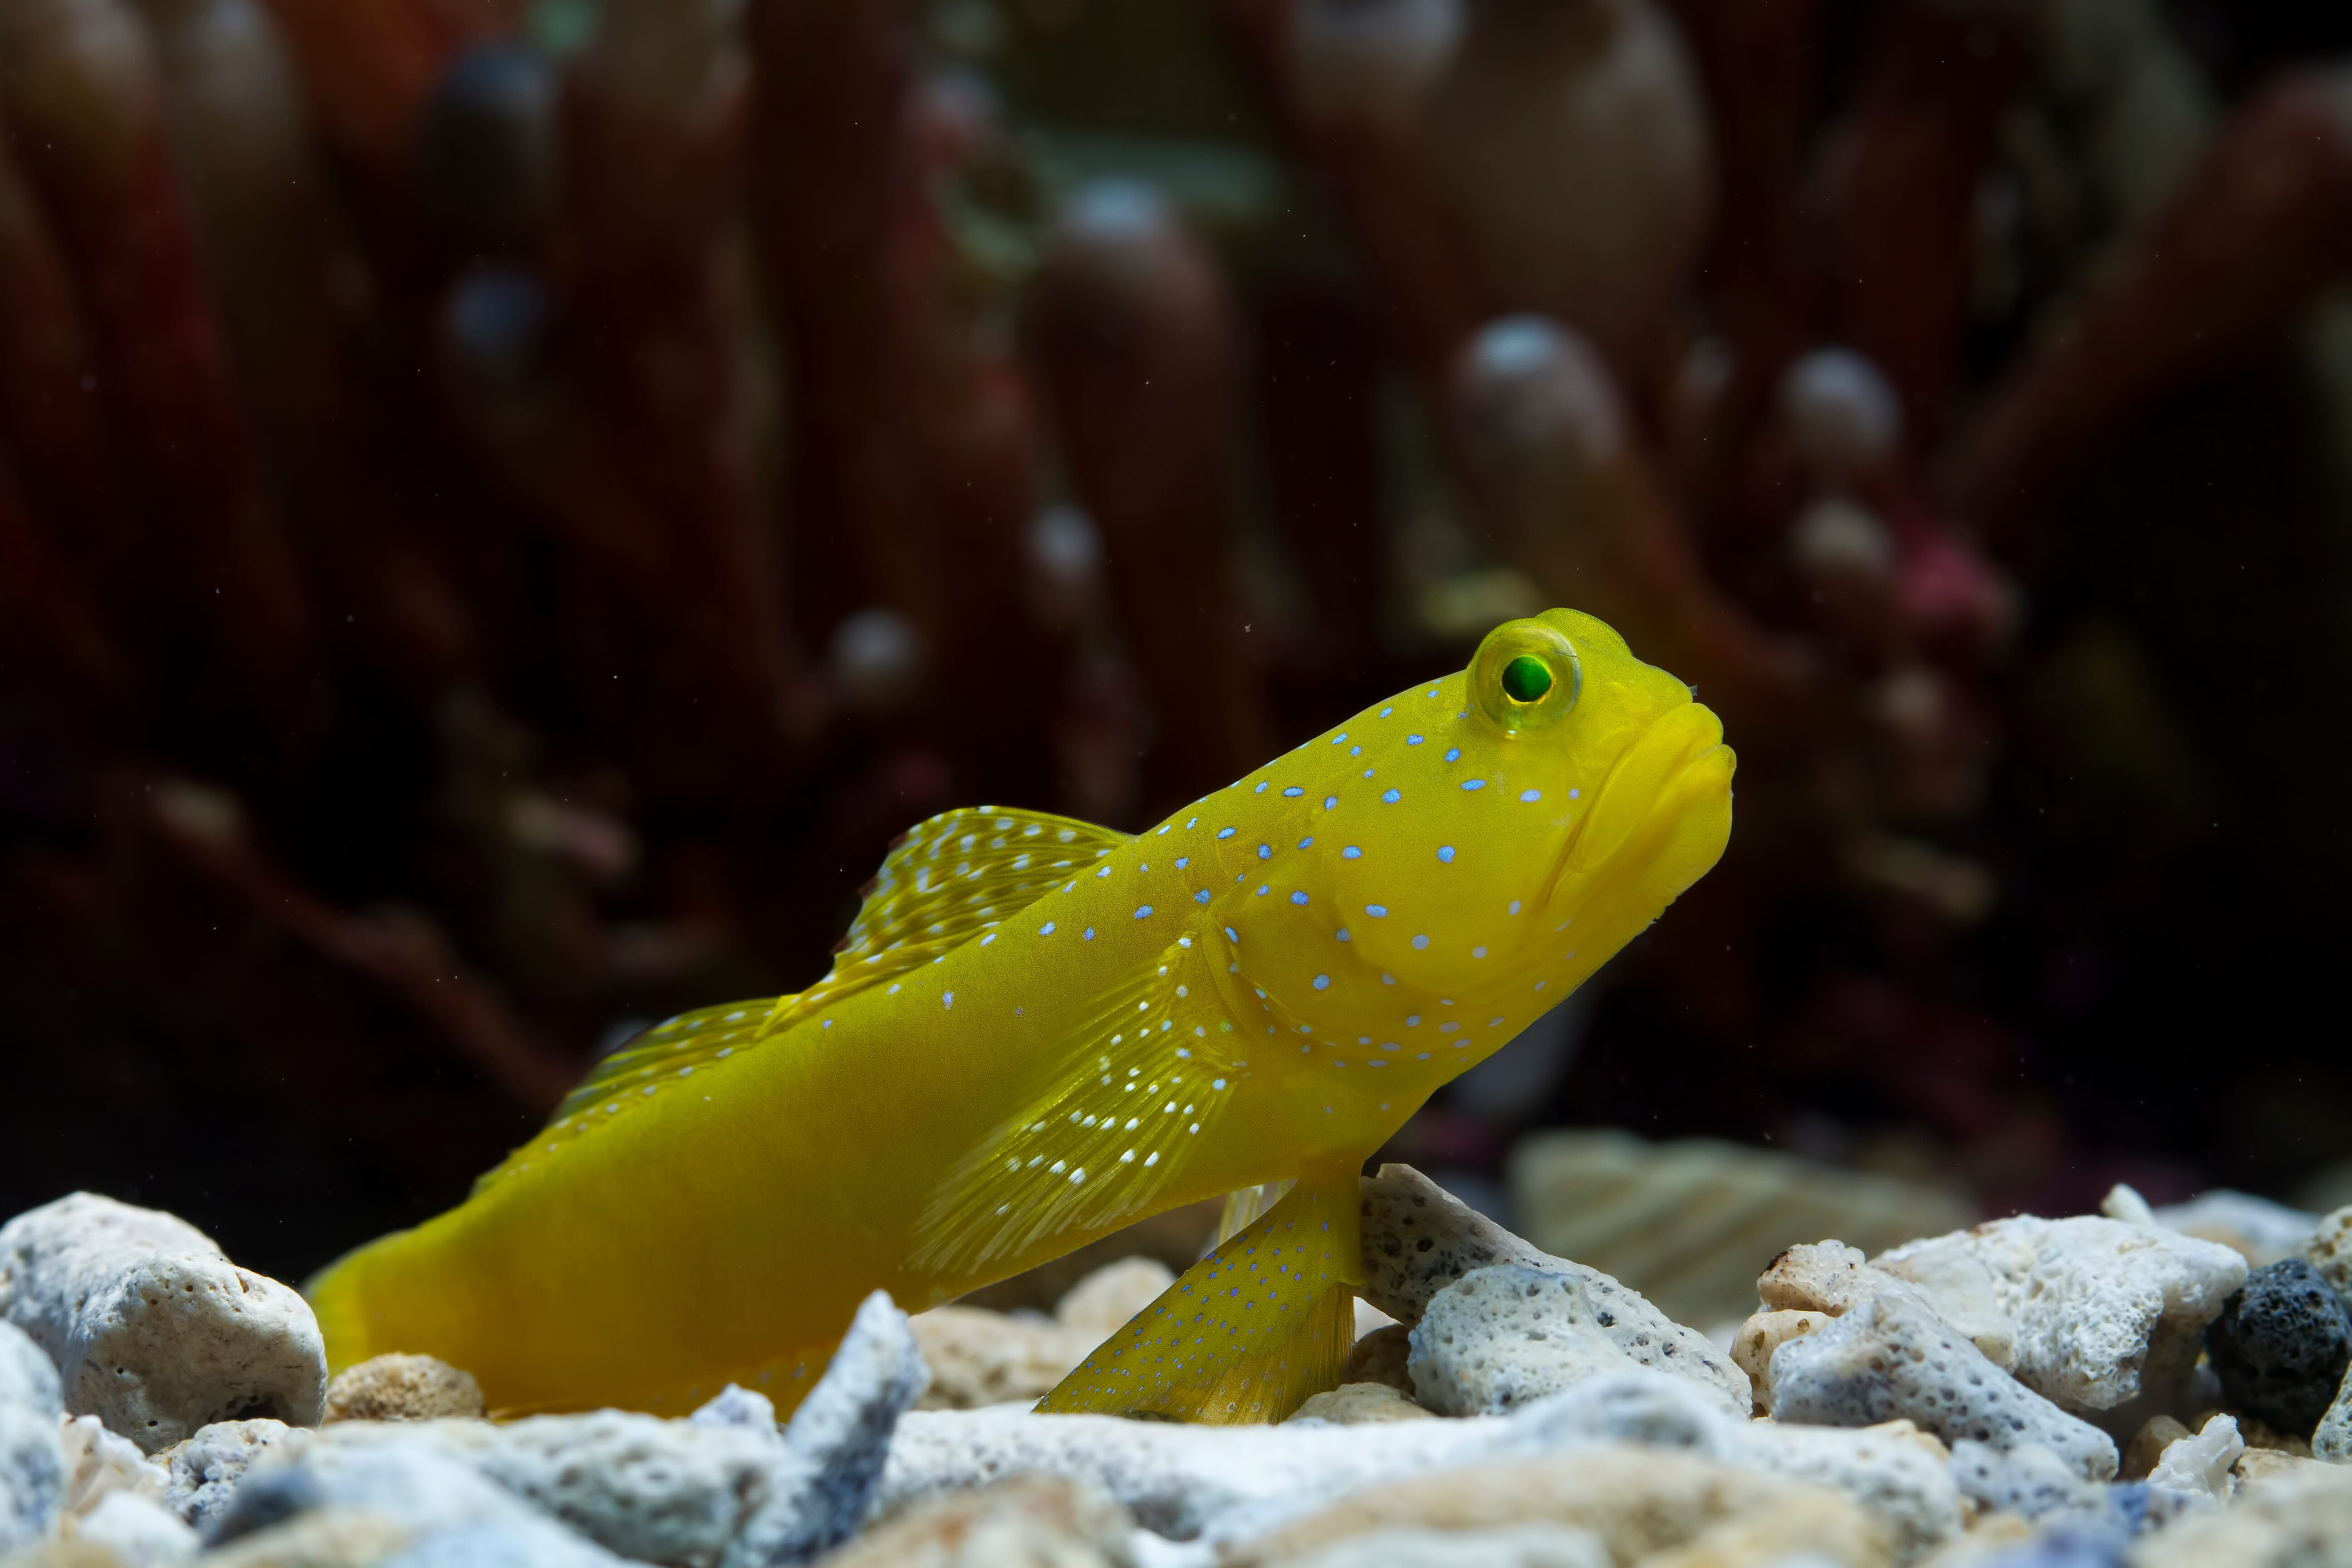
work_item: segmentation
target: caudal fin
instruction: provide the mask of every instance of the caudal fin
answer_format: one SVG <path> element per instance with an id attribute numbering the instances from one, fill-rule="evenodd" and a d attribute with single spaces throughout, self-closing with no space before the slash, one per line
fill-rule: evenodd
<path id="1" fill-rule="evenodd" d="M 1336 1386 L 1352 1344 L 1354 1289 L 1362 1281 L 1357 1173 L 1351 1166 L 1303 1180 L 1265 1215 L 1217 1247 L 1093 1352 L 1037 1405 L 1040 1414 L 1106 1414 L 1220 1424 L 1279 1422 L 1313 1394 Z"/>

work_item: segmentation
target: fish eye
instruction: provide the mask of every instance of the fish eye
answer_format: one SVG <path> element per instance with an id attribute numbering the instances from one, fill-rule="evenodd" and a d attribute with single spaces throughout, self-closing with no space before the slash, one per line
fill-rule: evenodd
<path id="1" fill-rule="evenodd" d="M 1503 689 L 1508 700 L 1523 705 L 1538 701 L 1554 683 L 1549 668 L 1542 660 L 1532 655 L 1519 655 L 1504 667 L 1501 680 Z"/>
<path id="2" fill-rule="evenodd" d="M 1507 623 L 1488 635 L 1472 660 L 1469 683 L 1474 700 L 1486 716 L 1507 733 L 1524 733 L 1558 721 L 1575 707 L 1581 687 L 1581 667 L 1576 648 L 1567 637 L 1541 620 L 1528 619 Z"/>

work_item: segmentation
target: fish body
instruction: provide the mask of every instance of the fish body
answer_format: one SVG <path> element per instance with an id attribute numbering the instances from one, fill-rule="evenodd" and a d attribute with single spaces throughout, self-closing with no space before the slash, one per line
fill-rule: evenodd
<path id="1" fill-rule="evenodd" d="M 359 1249 L 311 1284 L 334 1366 L 392 1350 L 429 1352 L 474 1373 L 496 1408 L 674 1407 L 739 1380 L 790 1402 L 872 1289 L 917 1309 L 944 1301 L 1171 1206 L 1279 1181 L 1297 1184 L 1057 1390 L 1046 1408 L 1142 1408 L 1205 1419 L 1275 1419 L 1336 1373 L 1356 1257 L 1354 1183 L 1359 1167 L 1436 1088 L 1492 1053 L 1570 992 L 1716 861 L 1729 832 L 1731 757 L 1714 716 L 1591 617 L 1557 610 L 1491 633 L 1470 668 L 1405 690 L 1134 837 L 1035 813 L 982 806 L 931 818 L 894 848 L 824 980 L 797 995 L 704 1009 L 655 1028 L 613 1058 L 457 1209 Z"/>

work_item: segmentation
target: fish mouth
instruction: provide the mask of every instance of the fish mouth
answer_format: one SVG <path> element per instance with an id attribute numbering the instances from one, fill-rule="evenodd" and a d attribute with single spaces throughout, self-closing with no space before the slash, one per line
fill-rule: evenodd
<path id="1" fill-rule="evenodd" d="M 1714 866 L 1727 840 L 1736 753 L 1722 739 L 1720 722 L 1710 710 L 1694 702 L 1662 716 L 1615 760 L 1581 819 L 1573 825 L 1555 867 L 1546 902 L 1585 902 L 1601 889 L 1630 884 L 1646 888 L 1661 908 Z"/>

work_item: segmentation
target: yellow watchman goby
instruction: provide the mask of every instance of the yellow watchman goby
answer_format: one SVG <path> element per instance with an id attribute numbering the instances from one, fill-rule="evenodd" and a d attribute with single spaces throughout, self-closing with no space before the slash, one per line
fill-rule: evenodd
<path id="1" fill-rule="evenodd" d="M 738 1381 L 791 1406 L 874 1288 L 919 1310 L 1023 1270 L 1162 1209 L 1279 1182 L 1287 1193 L 1100 1348 L 1040 1405 L 1213 1421 L 1276 1421 L 1337 1380 L 1351 1335 L 1359 1168 L 1436 1089 L 1494 1052 L 1584 980 L 1717 861 L 1729 834 L 1734 760 L 1714 715 L 1592 616 L 1558 609 L 1496 628 L 1465 670 L 1414 686 L 1136 836 L 1032 812 L 982 805 L 930 818 L 893 848 L 825 978 L 799 994 L 707 1008 L 653 1028 L 614 1057 L 457 1209 L 349 1254 L 309 1287 L 336 1368 L 389 1351 L 429 1352 L 472 1373 L 502 1412 L 615 1405 L 676 1411 Z"/>

